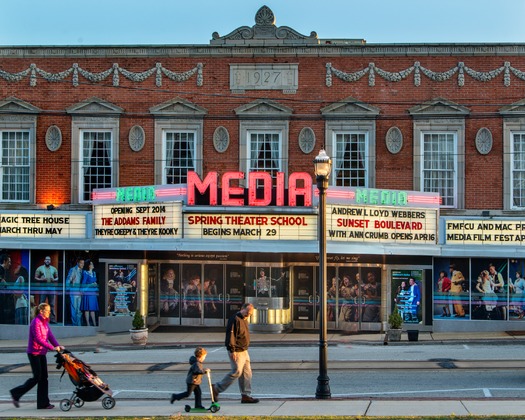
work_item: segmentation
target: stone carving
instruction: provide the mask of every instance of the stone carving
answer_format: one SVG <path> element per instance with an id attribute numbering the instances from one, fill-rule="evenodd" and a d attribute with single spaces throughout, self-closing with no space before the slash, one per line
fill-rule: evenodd
<path id="1" fill-rule="evenodd" d="M 420 61 L 416 61 L 413 66 L 394 72 L 384 70 L 376 66 L 374 62 L 370 62 L 366 68 L 352 72 L 347 72 L 334 68 L 330 62 L 326 64 L 326 76 L 325 78 L 326 86 L 331 87 L 333 83 L 332 75 L 346 82 L 355 82 L 359 80 L 368 73 L 368 83 L 371 87 L 375 86 L 375 76 L 376 74 L 385 80 L 392 82 L 398 82 L 407 78 L 410 74 L 414 73 L 414 86 L 420 86 L 421 82 L 421 74 L 435 82 L 441 82 L 449 80 L 456 74 L 458 74 L 458 86 L 464 86 L 465 82 L 465 74 L 471 77 L 478 82 L 489 82 L 503 73 L 504 77 L 503 83 L 505 87 L 509 87 L 511 83 L 510 73 L 525 82 L 525 72 L 511 66 L 510 62 L 505 62 L 503 66 L 486 72 L 477 71 L 465 65 L 465 62 L 459 62 L 458 65 L 444 72 L 435 72 L 421 65 Z"/>
<path id="2" fill-rule="evenodd" d="M 215 150 L 220 153 L 224 153 L 228 149 L 230 141 L 230 138 L 228 130 L 225 127 L 221 126 L 217 127 L 213 135 L 213 142 Z"/>
<path id="3" fill-rule="evenodd" d="M 493 143 L 493 139 L 491 131 L 487 128 L 480 128 L 477 133 L 475 141 L 477 151 L 483 155 L 490 153 Z"/>
<path id="4" fill-rule="evenodd" d="M 390 128 L 387 132 L 385 140 L 387 149 L 391 154 L 395 154 L 399 153 L 403 145 L 403 136 L 401 130 L 396 126 Z"/>
<path id="5" fill-rule="evenodd" d="M 202 63 L 198 63 L 194 68 L 184 72 L 178 73 L 163 67 L 161 63 L 156 63 L 155 67 L 142 72 L 132 72 L 121 67 L 116 62 L 110 68 L 101 72 L 93 73 L 80 67 L 78 63 L 74 63 L 71 68 L 65 70 L 57 73 L 50 73 L 37 67 L 36 64 L 31 64 L 29 68 L 17 73 L 10 73 L 0 69 L 0 77 L 10 82 L 18 82 L 28 76 L 30 77 L 30 86 L 34 88 L 37 84 L 37 75 L 49 82 L 58 82 L 72 75 L 72 83 L 74 87 L 79 86 L 79 74 L 92 83 L 99 83 L 106 79 L 112 74 L 112 82 L 115 87 L 120 85 L 120 74 L 129 80 L 136 82 L 143 82 L 155 73 L 156 87 L 162 87 L 162 75 L 173 81 L 178 82 L 187 81 L 197 73 L 197 86 L 203 86 Z"/>
<path id="6" fill-rule="evenodd" d="M 53 152 L 57 151 L 61 146 L 62 142 L 62 134 L 60 128 L 55 125 L 51 125 L 47 130 L 45 138 L 46 145 L 49 150 Z"/>
<path id="7" fill-rule="evenodd" d="M 143 128 L 139 125 L 135 125 L 130 129 L 128 141 L 131 149 L 136 152 L 141 151 L 145 144 L 145 133 Z"/>
<path id="8" fill-rule="evenodd" d="M 308 154 L 312 152 L 315 146 L 315 142 L 316 140 L 314 131 L 309 127 L 304 127 L 301 131 L 299 135 L 298 141 L 300 149 L 303 153 Z"/>
<path id="9" fill-rule="evenodd" d="M 266 6 L 262 6 L 257 12 L 255 16 L 255 24 L 253 27 L 243 26 L 236 29 L 230 33 L 222 37 L 215 31 L 212 35 L 212 39 L 209 44 L 226 44 L 230 45 L 241 44 L 245 45 L 250 43 L 251 40 L 265 40 L 265 43 L 280 44 L 284 44 L 284 40 L 295 40 L 294 44 L 318 44 L 319 42 L 316 33 L 312 31 L 310 36 L 303 35 L 291 28 L 286 26 L 279 27 L 275 26 L 275 17 L 271 9 Z"/>

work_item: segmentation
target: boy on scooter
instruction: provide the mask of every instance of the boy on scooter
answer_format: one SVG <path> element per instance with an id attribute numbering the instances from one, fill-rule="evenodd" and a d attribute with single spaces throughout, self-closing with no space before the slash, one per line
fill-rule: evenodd
<path id="1" fill-rule="evenodd" d="M 202 402 L 201 398 L 202 394 L 200 386 L 202 382 L 202 375 L 207 374 L 210 369 L 204 369 L 202 364 L 206 358 L 207 352 L 203 347 L 197 347 L 194 353 L 189 360 L 190 365 L 191 365 L 186 378 L 187 390 L 181 393 L 171 395 L 170 402 L 172 405 L 176 400 L 180 400 L 189 397 L 193 391 L 195 398 L 195 409 L 206 409 L 202 406 Z"/>

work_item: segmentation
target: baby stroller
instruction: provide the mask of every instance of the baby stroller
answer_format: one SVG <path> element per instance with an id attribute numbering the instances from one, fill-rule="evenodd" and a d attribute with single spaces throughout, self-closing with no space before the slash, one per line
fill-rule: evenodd
<path id="1" fill-rule="evenodd" d="M 56 369 L 64 368 L 62 376 L 67 372 L 70 379 L 76 388 L 72 395 L 69 399 L 64 399 L 60 401 L 60 407 L 62 411 L 69 411 L 73 405 L 79 408 L 83 406 L 85 401 L 95 401 L 105 394 L 106 395 L 102 400 L 102 406 L 106 409 L 112 409 L 115 405 L 115 400 L 112 396 L 112 392 L 107 384 L 104 383 L 90 367 L 90 366 L 73 356 L 73 354 L 67 350 L 63 350 L 55 355 L 57 363 Z"/>

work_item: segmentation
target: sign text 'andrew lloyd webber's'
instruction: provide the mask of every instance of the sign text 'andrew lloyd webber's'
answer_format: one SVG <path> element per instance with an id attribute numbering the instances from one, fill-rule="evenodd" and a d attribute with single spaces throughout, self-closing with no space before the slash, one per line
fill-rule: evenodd
<path id="1" fill-rule="evenodd" d="M 103 205 L 95 206 L 94 211 L 94 232 L 96 238 L 181 238 L 182 234 L 180 226 L 182 205 L 179 201 L 178 203 L 166 203 L 150 205 L 146 204 L 142 205 Z"/>
<path id="2" fill-rule="evenodd" d="M 333 241 L 362 242 L 383 242 L 433 244 L 437 243 L 437 211 L 429 209 L 396 209 L 385 207 L 367 207 L 349 206 L 327 205 L 327 239 Z"/>

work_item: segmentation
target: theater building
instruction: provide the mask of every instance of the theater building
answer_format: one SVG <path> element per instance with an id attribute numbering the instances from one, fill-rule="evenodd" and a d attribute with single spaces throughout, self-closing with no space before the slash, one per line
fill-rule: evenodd
<path id="1" fill-rule="evenodd" d="M 220 326 L 246 301 L 256 306 L 252 330 L 268 332 L 318 328 L 319 289 L 318 193 L 313 176 L 313 160 L 322 148 L 333 159 L 327 195 L 326 217 L 328 328 L 349 332 L 383 331 L 391 311 L 400 310 L 407 330 L 436 331 L 521 330 L 524 316 L 525 224 L 525 44 L 369 44 L 360 39 L 323 39 L 314 32 L 306 36 L 287 26 L 277 26 L 273 11 L 264 6 L 256 11 L 254 24 L 235 28 L 227 35 L 213 34 L 208 45 L 0 47 L 0 300 L 0 338 L 26 337 L 29 309 L 43 300 L 52 303 L 54 329 L 60 337 L 128 330 L 134 311 L 146 312 L 149 327 Z"/>

